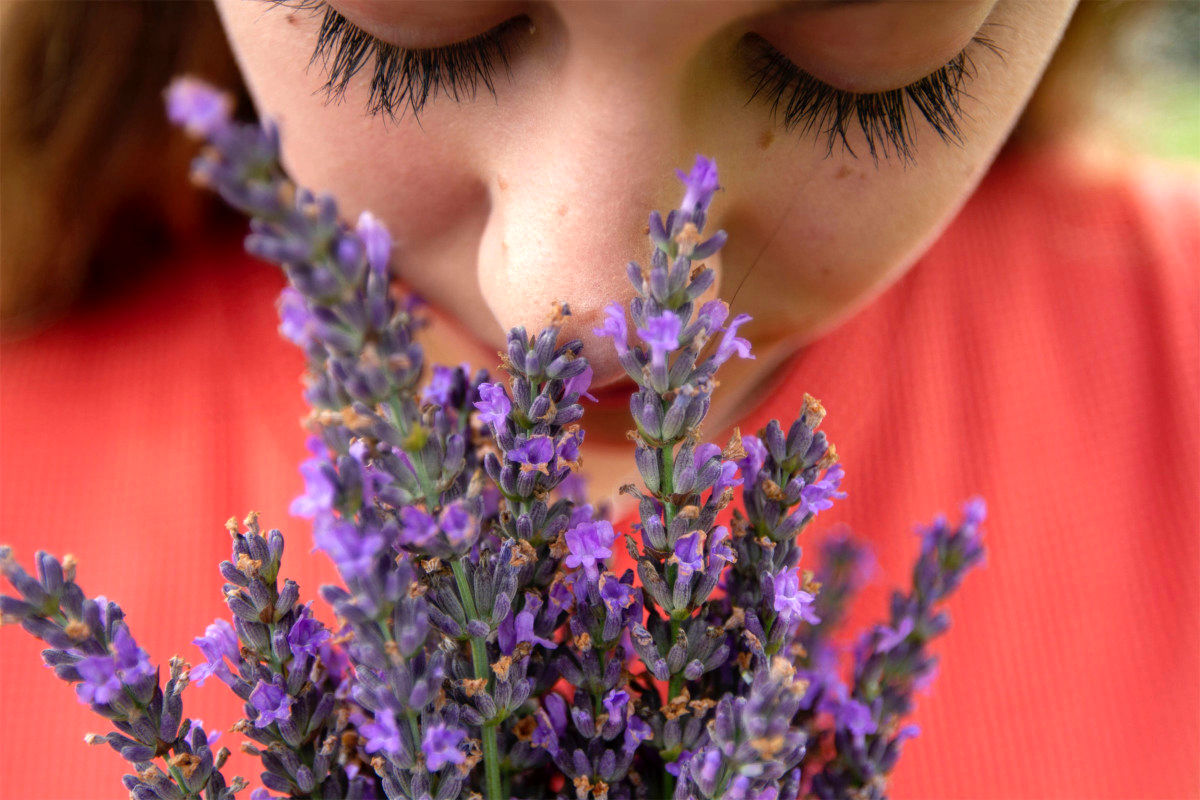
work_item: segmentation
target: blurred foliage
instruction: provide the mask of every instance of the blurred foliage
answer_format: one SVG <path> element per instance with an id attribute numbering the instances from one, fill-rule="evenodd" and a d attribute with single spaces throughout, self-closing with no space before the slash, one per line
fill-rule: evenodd
<path id="1" fill-rule="evenodd" d="M 1124 144 L 1141 153 L 1167 159 L 1200 162 L 1200 0 L 1170 0 L 1156 4 L 1155 12 L 1142 15 L 1130 22 L 1131 29 L 1119 38 L 1113 62 L 1103 88 L 1095 97 L 1096 113 Z"/>

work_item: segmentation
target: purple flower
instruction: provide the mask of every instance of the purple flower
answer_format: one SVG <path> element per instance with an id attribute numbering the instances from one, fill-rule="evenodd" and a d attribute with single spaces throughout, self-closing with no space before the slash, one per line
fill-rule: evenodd
<path id="1" fill-rule="evenodd" d="M 235 679 L 231 670 L 225 662 L 225 657 L 236 663 L 239 658 L 239 642 L 233 627 L 225 619 L 217 619 L 207 627 L 204 636 L 193 639 L 193 643 L 200 648 L 206 659 L 206 663 L 198 665 L 191 670 L 191 680 L 197 685 L 201 685 L 214 673 L 227 684 L 232 684 Z"/>
<path id="2" fill-rule="evenodd" d="M 879 626 L 880 636 L 874 649 L 881 653 L 890 651 L 905 640 L 914 628 L 914 621 L 912 617 L 906 615 L 900 622 L 895 629 L 885 626 Z"/>
<path id="3" fill-rule="evenodd" d="M 503 654 L 510 655 L 518 644 L 525 643 L 542 646 L 548 649 L 557 649 L 557 643 L 538 636 L 534 629 L 537 616 L 542 606 L 542 600 L 536 593 L 526 592 L 524 609 L 515 615 L 510 612 L 508 618 L 497 629 L 497 641 Z"/>
<path id="4" fill-rule="evenodd" d="M 706 334 L 710 336 L 721 328 L 729 312 L 728 305 L 720 299 L 707 302 L 702 306 L 697 314 L 697 320 L 703 323 Z"/>
<path id="5" fill-rule="evenodd" d="M 602 326 L 593 329 L 593 334 L 598 337 L 611 337 L 619 357 L 629 352 L 628 341 L 628 330 L 626 322 L 625 310 L 619 303 L 613 302 L 606 306 L 604 310 L 605 316 Z"/>
<path id="6" fill-rule="evenodd" d="M 557 578 L 553 581 L 548 590 L 548 607 L 556 614 L 562 611 L 569 609 L 574 601 L 574 594 L 571 588 L 571 584 L 564 578 Z M 577 573 L 569 573 L 573 575 Z"/>
<path id="7" fill-rule="evenodd" d="M 474 531 L 474 520 L 463 502 L 455 501 L 446 505 L 439 517 L 439 526 L 451 545 L 456 547 L 467 541 L 472 535 Z"/>
<path id="8" fill-rule="evenodd" d="M 365 575 L 373 566 L 376 555 L 384 548 L 384 538 L 373 528 L 369 527 L 361 532 L 354 523 L 334 518 L 331 514 L 318 515 L 314 529 L 315 549 L 321 549 L 327 553 L 347 580 Z"/>
<path id="9" fill-rule="evenodd" d="M 521 471 L 526 472 L 532 470 L 546 472 L 546 466 L 554 457 L 556 452 L 553 440 L 549 436 L 541 435 L 537 435 L 523 439 L 505 454 L 508 460 L 521 464 Z"/>
<path id="10" fill-rule="evenodd" d="M 610 719 L 623 719 L 630 701 L 630 696 L 624 689 L 613 689 L 603 699 L 602 704 L 609 714 Z"/>
<path id="11" fill-rule="evenodd" d="M 705 535 L 703 531 L 697 530 L 679 538 L 674 546 L 674 554 L 671 559 L 678 564 L 679 576 L 684 579 L 688 578 L 695 572 L 703 569 L 703 559 Z"/>
<path id="12" fill-rule="evenodd" d="M 122 683 L 117 674 L 115 660 L 109 655 L 98 655 L 85 658 L 76 663 L 75 667 L 83 678 L 82 682 L 76 687 L 77 695 L 81 702 L 98 705 L 108 703 L 122 693 Z"/>
<path id="13" fill-rule="evenodd" d="M 723 526 L 718 526 L 713 529 L 709 543 L 709 551 L 711 559 L 719 559 L 725 563 L 734 563 L 737 559 L 736 554 L 727 542 L 730 538 L 730 533 L 727 527 Z"/>
<path id="14" fill-rule="evenodd" d="M 706 750 L 700 760 L 699 768 L 693 768 L 695 776 L 698 780 L 710 783 L 715 783 L 719 774 L 723 759 L 720 750 L 714 748 Z"/>
<path id="15" fill-rule="evenodd" d="M 123 684 L 131 686 L 145 679 L 156 675 L 156 668 L 150 663 L 148 653 L 139 647 L 123 624 L 118 626 L 113 639 L 113 646 L 115 654 L 115 666 L 120 672 Z"/>
<path id="16" fill-rule="evenodd" d="M 801 498 L 800 511 L 805 514 L 810 513 L 815 514 L 822 510 L 832 507 L 834 498 L 843 498 L 847 494 L 837 491 L 844 476 L 844 471 L 840 463 L 829 468 L 822 479 L 804 487 L 801 491 Z"/>
<path id="17" fill-rule="evenodd" d="M 800 588 L 800 578 L 796 569 L 786 569 L 773 576 L 774 593 L 773 607 L 785 625 L 790 626 L 799 619 L 815 624 L 820 621 L 813 611 L 812 606 L 815 599 L 814 595 Z"/>
<path id="18" fill-rule="evenodd" d="M 701 155 L 697 154 L 691 171 L 685 174 L 682 170 L 676 170 L 676 175 L 684 185 L 686 190 L 680 208 L 688 214 L 692 214 L 698 205 L 702 211 L 707 209 L 715 192 L 719 188 L 717 167 L 714 161 Z"/>
<path id="19" fill-rule="evenodd" d="M 321 642 L 318 646 L 318 654 L 321 661 L 330 674 L 336 679 L 340 680 L 344 676 L 348 675 L 350 664 L 349 658 L 344 649 L 331 643 L 331 639 Z"/>
<path id="20" fill-rule="evenodd" d="M 626 723 L 623 748 L 626 754 L 632 753 L 638 746 L 640 742 L 647 741 L 653 738 L 653 731 L 650 725 L 636 715 L 631 715 Z"/>
<path id="21" fill-rule="evenodd" d="M 388 273 L 388 266 L 392 244 L 392 238 L 384 225 L 373 215 L 368 211 L 362 211 L 357 223 L 356 231 L 361 238 L 365 248 L 368 262 L 372 270 L 382 277 L 386 277 Z"/>
<path id="22" fill-rule="evenodd" d="M 373 722 L 363 722 L 358 725 L 358 733 L 366 738 L 364 749 L 368 753 L 375 753 L 381 751 L 394 755 L 399 754 L 403 748 L 400 734 L 393 709 L 382 707 L 375 712 Z"/>
<path id="23" fill-rule="evenodd" d="M 479 412 L 479 418 L 482 423 L 494 425 L 498 430 L 503 430 L 505 421 L 511 409 L 511 402 L 503 385 L 498 383 L 484 383 L 479 385 L 480 400 L 474 402 L 474 406 Z"/>
<path id="24" fill-rule="evenodd" d="M 604 520 L 593 522 L 585 522 L 567 531 L 565 538 L 569 553 L 564 562 L 567 567 L 574 569 L 582 567 L 590 578 L 596 578 L 598 574 L 597 565 L 612 554 L 611 547 L 615 538 L 615 534 L 610 523 Z"/>
<path id="25" fill-rule="evenodd" d="M 692 752 L 688 750 L 682 750 L 674 762 L 666 764 L 665 768 L 668 773 L 677 777 L 680 775 L 681 768 L 688 764 L 692 757 Z"/>
<path id="26" fill-rule="evenodd" d="M 175 79 L 167 89 L 167 117 L 175 124 L 183 126 L 191 135 L 202 138 L 211 138 L 229 125 L 233 104 L 229 96 L 196 79 L 183 77 Z"/>
<path id="27" fill-rule="evenodd" d="M 292 625 L 287 636 L 289 647 L 294 656 L 305 654 L 316 657 L 319 653 L 320 645 L 330 638 L 330 633 L 319 620 L 312 617 L 310 606 L 305 606 L 301 614 Z"/>
<path id="28" fill-rule="evenodd" d="M 560 461 L 569 463 L 578 462 L 580 455 L 580 446 L 584 437 L 584 430 L 581 428 L 574 428 L 562 436 L 559 441 L 557 448 L 557 454 Z"/>
<path id="29" fill-rule="evenodd" d="M 608 611 L 609 616 L 619 616 L 622 610 L 628 608 L 633 604 L 636 595 L 634 588 L 617 579 L 613 574 L 607 572 L 600 575 L 599 586 L 599 591 L 601 599 Z"/>
<path id="30" fill-rule="evenodd" d="M 841 702 L 835 714 L 835 720 L 838 727 L 848 731 L 858 737 L 876 732 L 877 726 L 871 714 L 871 710 L 866 704 L 852 698 L 847 698 Z"/>
<path id="31" fill-rule="evenodd" d="M 568 379 L 564 384 L 564 395 L 568 395 L 576 393 L 582 398 L 587 398 L 593 402 L 597 402 L 597 398 L 588 392 L 593 376 L 593 370 L 589 365 L 584 371 Z"/>
<path id="32" fill-rule="evenodd" d="M 896 734 L 895 741 L 897 745 L 901 744 L 906 740 L 918 736 L 920 732 L 920 727 L 915 724 L 909 724 L 901 728 Z"/>
<path id="33" fill-rule="evenodd" d="M 658 368 L 665 368 L 667 355 L 679 348 L 678 340 L 681 329 L 679 318 L 672 311 L 663 311 L 660 315 L 649 317 L 646 321 L 646 327 L 637 329 L 638 336 L 650 347 L 652 355 L 652 364 Z"/>
<path id="34" fill-rule="evenodd" d="M 372 505 L 379 492 L 391 483 L 391 479 L 385 472 L 371 464 L 367 463 L 368 456 L 366 440 L 357 438 L 348 448 L 349 455 L 357 462 L 362 482 L 362 492 L 363 504 L 368 507 Z"/>
<path id="35" fill-rule="evenodd" d="M 325 455 L 325 448 L 320 438 L 313 435 L 308 441 L 308 448 L 315 456 L 303 462 L 300 467 L 300 471 L 305 480 L 306 488 L 305 493 L 297 497 L 292 503 L 289 510 L 291 514 L 302 517 L 313 518 L 324 512 L 331 511 L 336 495 L 336 487 L 327 470 L 329 463 Z"/>
<path id="36" fill-rule="evenodd" d="M 438 529 L 435 519 L 424 511 L 414 506 L 406 506 L 400 511 L 401 530 L 399 540 L 402 544 L 420 548 L 429 545 L 437 535 Z"/>
<path id="37" fill-rule="evenodd" d="M 457 745 L 466 737 L 465 731 L 440 723 L 427 728 L 421 747 L 426 757 L 426 766 L 429 771 L 437 771 L 447 763 L 460 764 L 464 762 L 466 755 Z"/>
<path id="38" fill-rule="evenodd" d="M 299 291 L 289 286 L 281 292 L 277 304 L 281 322 L 278 329 L 281 335 L 300 347 L 307 349 L 313 340 L 313 316 L 308 308 L 303 296 Z"/>
<path id="39" fill-rule="evenodd" d="M 364 247 L 358 237 L 353 234 L 349 234 L 340 237 L 337 242 L 335 258 L 347 275 L 359 276 Z"/>
<path id="40" fill-rule="evenodd" d="M 768 455 L 768 451 L 764 443 L 756 436 L 742 436 L 742 446 L 746 453 L 746 457 L 738 462 L 744 479 L 753 483 L 766 462 Z"/>
<path id="41" fill-rule="evenodd" d="M 734 461 L 723 461 L 721 465 L 721 469 L 717 479 L 714 484 L 711 495 L 715 498 L 719 498 L 726 488 L 733 488 L 742 485 L 744 479 L 737 474 L 738 466 Z"/>
<path id="42" fill-rule="evenodd" d="M 694 452 L 694 463 L 696 471 L 700 472 L 711 458 L 721 455 L 721 448 L 715 444 L 706 442 L 698 445 Z"/>
<path id="43" fill-rule="evenodd" d="M 735 354 L 744 359 L 754 359 L 751 350 L 751 346 L 748 340 L 736 336 L 737 329 L 743 324 L 750 321 L 751 317 L 746 314 L 739 314 L 733 318 L 723 335 L 716 352 L 713 357 L 715 364 L 719 366 L 729 360 Z"/>
<path id="44" fill-rule="evenodd" d="M 291 712 L 292 698 L 288 695 L 284 687 L 275 683 L 269 683 L 259 680 L 249 699 L 254 708 L 258 711 L 258 715 L 254 721 L 255 727 L 262 728 L 267 726 L 273 721 L 289 719 Z"/>
<path id="45" fill-rule="evenodd" d="M 424 403 L 432 403 L 439 406 L 446 406 L 450 401 L 452 392 L 455 388 L 457 369 L 439 365 L 435 365 L 429 383 L 422 389 L 421 398 Z"/>
<path id="46" fill-rule="evenodd" d="M 204 732 L 203 721 L 199 719 L 191 720 L 186 736 L 189 743 L 195 730 L 200 730 L 205 735 L 206 743 L 211 747 L 220 738 L 221 732 L 216 730 L 208 733 Z"/>
<path id="47" fill-rule="evenodd" d="M 539 709 L 535 715 L 537 723 L 531 738 L 531 745 L 545 750 L 553 756 L 557 756 L 560 750 L 558 740 L 558 734 L 553 725 L 550 717 L 545 709 Z"/>
<path id="48" fill-rule="evenodd" d="M 962 524 L 977 527 L 985 521 L 987 514 L 986 503 L 983 498 L 978 496 L 972 498 L 965 503 L 963 507 L 964 520 Z"/>

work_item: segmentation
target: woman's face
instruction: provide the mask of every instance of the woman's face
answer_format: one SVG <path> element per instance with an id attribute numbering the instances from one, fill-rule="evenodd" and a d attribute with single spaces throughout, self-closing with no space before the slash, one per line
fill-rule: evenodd
<path id="1" fill-rule="evenodd" d="M 756 320 L 742 330 L 759 352 L 758 370 L 847 317 L 898 278 L 936 237 L 968 196 L 1010 130 L 1062 33 L 1076 0 L 701 2 L 438 2 L 339 0 L 301 10 L 267 0 L 216 0 L 258 109 L 281 123 L 285 164 L 298 183 L 337 195 L 348 219 L 369 208 L 387 223 L 397 243 L 392 269 L 460 330 L 457 358 L 492 357 L 510 326 L 540 327 L 555 299 L 570 303 L 572 332 L 584 339 L 598 386 L 620 379 L 620 367 L 591 334 L 605 303 L 631 296 L 624 265 L 649 255 L 643 230 L 649 210 L 674 208 L 682 193 L 673 169 L 688 168 L 697 152 L 716 159 L 723 189 L 714 201 L 708 230 L 726 229 L 730 239 L 716 262 L 719 295 Z M 330 103 L 322 89 L 331 76 L 343 80 L 357 53 L 362 65 Z M 395 115 L 368 113 L 382 98 L 371 81 L 390 76 L 382 92 Z M 936 126 L 923 118 L 912 97 L 897 105 L 896 88 L 921 97 Z M 323 20 L 330 39 L 310 68 Z M 380 60 L 374 40 L 397 46 Z"/>

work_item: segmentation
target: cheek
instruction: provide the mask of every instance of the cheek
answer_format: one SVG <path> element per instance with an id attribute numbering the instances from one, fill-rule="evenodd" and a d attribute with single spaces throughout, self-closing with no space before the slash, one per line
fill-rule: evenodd
<path id="1" fill-rule="evenodd" d="M 362 210 L 369 209 L 386 222 L 395 242 L 393 269 L 420 294 L 434 299 L 443 296 L 448 286 L 468 295 L 477 288 L 445 268 L 452 259 L 473 263 L 475 244 L 463 249 L 464 232 L 475 219 L 480 230 L 486 217 L 487 196 L 469 155 L 470 129 L 435 103 L 421 117 L 426 130 L 407 116 L 398 123 L 366 114 L 365 71 L 353 80 L 344 98 L 327 102 L 322 87 L 326 76 L 319 64 L 307 66 L 316 36 L 317 19 L 304 11 L 290 14 L 280 7 L 264 14 L 256 4 L 235 0 L 219 0 L 219 8 L 258 111 L 280 125 L 284 167 L 296 182 L 317 192 L 329 192 L 338 199 L 343 217 L 352 224 Z"/>
<path id="2" fill-rule="evenodd" d="M 750 159 L 729 173 L 731 206 L 723 224 L 731 235 L 723 258 L 727 269 L 720 292 L 726 299 L 735 298 L 734 310 L 751 312 L 759 323 L 758 334 L 769 340 L 809 341 L 860 309 L 901 276 L 951 220 L 991 158 L 991 148 L 986 143 L 960 149 L 922 140 L 928 158 L 917 166 L 881 161 L 878 168 L 868 159 L 834 158 L 824 160 L 783 140 L 770 148 L 796 154 L 772 153 L 758 160 Z"/>

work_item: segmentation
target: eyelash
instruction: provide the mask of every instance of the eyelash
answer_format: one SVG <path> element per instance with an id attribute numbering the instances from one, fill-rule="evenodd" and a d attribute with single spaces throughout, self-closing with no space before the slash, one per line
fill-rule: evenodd
<path id="1" fill-rule="evenodd" d="M 909 107 L 910 103 L 945 142 L 961 145 L 963 141 L 959 121 L 962 117 L 961 98 L 968 95 L 962 85 L 977 74 L 977 67 L 969 51 L 973 45 L 982 46 L 1004 61 L 1003 50 L 988 37 L 976 34 L 968 46 L 947 64 L 930 75 L 902 88 L 875 93 L 856 93 L 835 88 L 806 73 L 757 34 L 749 34 L 742 40 L 752 59 L 750 82 L 757 82 L 749 102 L 761 94 L 768 101 L 773 116 L 778 117 L 782 108 L 782 127 L 791 132 L 803 122 L 801 133 L 806 134 L 816 125 L 817 137 L 826 137 L 826 157 L 830 156 L 836 142 L 840 140 L 844 150 L 857 157 L 847 140 L 848 130 L 856 119 L 863 133 L 871 156 L 877 165 L 880 153 L 888 159 L 888 144 L 906 162 L 913 161 L 914 138 Z"/>
<path id="2" fill-rule="evenodd" d="M 848 130 L 856 118 L 873 160 L 888 159 L 888 144 L 905 161 L 912 161 L 914 142 L 908 106 L 910 102 L 944 141 L 962 145 L 960 125 L 963 84 L 978 72 L 969 50 L 974 45 L 982 46 L 1003 60 L 1003 50 L 986 36 L 976 34 L 969 45 L 945 66 L 906 87 L 877 93 L 858 93 L 837 89 L 804 72 L 763 38 L 751 32 L 741 40 L 752 60 L 748 81 L 756 84 L 747 104 L 762 94 L 775 117 L 782 111 L 782 128 L 790 132 L 802 124 L 801 132 L 806 135 L 816 123 L 818 136 L 826 136 L 826 158 L 840 139 L 844 150 L 857 157 L 847 140 Z M 275 6 L 324 12 L 310 65 L 320 61 L 328 76 L 322 89 L 328 102 L 342 100 L 351 79 L 370 61 L 372 65 L 367 113 L 399 120 L 407 108 L 417 120 L 425 105 L 441 91 L 457 101 L 476 96 L 480 83 L 495 97 L 494 76 L 498 62 L 510 76 L 508 33 L 531 24 L 528 16 L 516 16 L 478 36 L 447 46 L 425 49 L 407 49 L 382 41 L 359 28 L 323 0 L 267 0 Z"/>
<path id="3" fill-rule="evenodd" d="M 498 64 L 502 64 L 506 75 L 510 74 L 508 33 L 531 24 L 526 16 L 513 17 L 484 33 L 451 45 L 426 49 L 408 49 L 382 41 L 358 27 L 322 0 L 269 0 L 273 5 L 324 13 L 309 65 L 320 62 L 328 75 L 322 89 L 328 102 L 343 99 L 350 81 L 369 61 L 371 65 L 370 92 L 366 106 L 368 115 L 386 115 L 394 121 L 403 117 L 407 108 L 417 120 L 424 107 L 441 91 L 457 102 L 475 97 L 481 84 L 495 97 L 494 77 Z"/>

